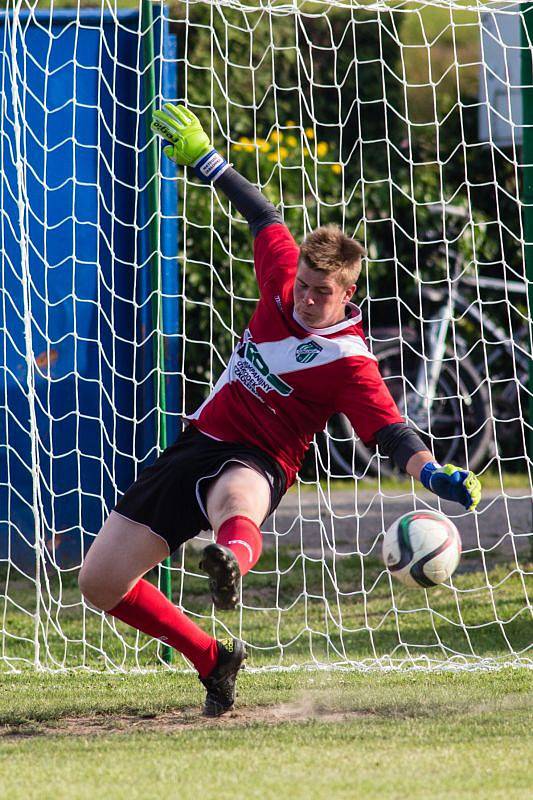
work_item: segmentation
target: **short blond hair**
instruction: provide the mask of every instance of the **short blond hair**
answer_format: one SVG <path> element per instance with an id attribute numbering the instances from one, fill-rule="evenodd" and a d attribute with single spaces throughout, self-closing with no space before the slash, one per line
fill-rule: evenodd
<path id="1" fill-rule="evenodd" d="M 339 227 L 333 224 L 329 224 L 320 227 L 308 235 L 300 246 L 300 259 L 304 261 L 306 265 L 312 269 L 335 275 L 339 285 L 347 287 L 356 283 L 361 271 L 361 259 L 365 254 L 365 250 L 359 242 L 345 235 Z"/>

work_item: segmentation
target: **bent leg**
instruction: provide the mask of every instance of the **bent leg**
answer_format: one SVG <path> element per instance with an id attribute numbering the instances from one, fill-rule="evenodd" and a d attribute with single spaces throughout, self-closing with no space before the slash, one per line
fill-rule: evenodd
<path id="1" fill-rule="evenodd" d="M 258 561 L 262 548 L 262 537 L 259 527 L 268 513 L 271 501 L 270 486 L 266 477 L 248 467 L 238 464 L 231 464 L 210 486 L 207 493 L 206 512 L 216 536 L 217 544 L 227 547 L 233 552 L 238 562 L 241 575 L 246 574 Z"/>
<path id="2" fill-rule="evenodd" d="M 233 463 L 224 470 L 220 476 L 211 483 L 207 492 L 207 498 L 206 509 L 208 518 L 216 534 L 223 523 L 228 519 L 234 516 L 244 516 L 252 520 L 257 526 L 261 525 L 268 513 L 271 501 L 270 486 L 267 478 L 253 469 L 237 463 Z"/>
<path id="3" fill-rule="evenodd" d="M 239 464 L 232 464 L 209 486 L 206 501 L 206 513 L 216 536 L 216 544 L 210 544 L 205 548 L 199 565 L 209 576 L 209 585 L 215 607 L 227 610 L 235 608 L 239 598 L 240 578 L 257 564 L 262 548 L 262 537 L 259 526 L 267 515 L 270 507 L 270 487 L 267 478 L 250 468 Z"/>
<path id="4" fill-rule="evenodd" d="M 167 543 L 145 526 L 127 519 L 116 512 L 112 512 L 89 550 L 79 576 L 80 590 L 90 602 L 122 621 L 154 638 L 164 641 L 185 655 L 195 666 L 202 677 L 209 675 L 217 664 L 218 656 L 218 642 L 185 616 L 183 612 L 169 601 L 157 587 L 141 577 L 170 553 Z"/>

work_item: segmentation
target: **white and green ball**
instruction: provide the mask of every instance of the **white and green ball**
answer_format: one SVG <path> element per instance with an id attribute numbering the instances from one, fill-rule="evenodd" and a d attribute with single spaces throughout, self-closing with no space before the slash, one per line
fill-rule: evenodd
<path id="1" fill-rule="evenodd" d="M 393 576 L 407 586 L 415 587 L 420 586 L 427 588 L 447 582 L 458 566 L 461 555 L 461 539 L 456 526 L 444 515 L 438 512 L 427 510 L 410 512 L 397 519 L 385 533 L 382 550 L 384 563 Z"/>

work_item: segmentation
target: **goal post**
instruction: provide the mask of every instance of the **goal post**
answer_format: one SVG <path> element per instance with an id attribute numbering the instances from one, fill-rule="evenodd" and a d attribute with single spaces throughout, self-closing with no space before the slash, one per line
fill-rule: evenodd
<path id="1" fill-rule="evenodd" d="M 167 287 L 162 280 L 162 267 L 160 256 L 159 228 L 161 209 L 159 199 L 160 193 L 157 142 L 151 134 L 151 117 L 157 106 L 154 34 L 154 19 L 151 0 L 143 0 L 141 7 L 141 33 L 143 44 L 145 119 L 147 150 L 147 160 L 149 232 L 151 268 L 152 318 L 152 327 L 158 334 L 154 339 L 154 362 L 157 366 L 157 386 L 154 402 L 159 411 L 157 424 L 158 430 L 158 446 L 161 453 L 168 445 L 166 409 L 166 368 L 163 335 L 165 331 L 163 300 L 163 294 Z M 161 588 L 167 598 L 172 600 L 171 569 L 171 557 L 164 559 L 162 567 Z M 167 645 L 163 645 L 163 658 L 166 663 L 172 663 L 172 649 Z M 177 332 L 177 318 L 171 321 Z M 177 317 L 177 309 L 173 309 L 173 316 Z"/>
<path id="2" fill-rule="evenodd" d="M 522 3 L 523 22 L 521 29 L 522 42 L 521 61 L 522 102 L 524 128 L 523 139 L 523 173 L 522 188 L 525 243 L 524 247 L 525 269 L 529 287 L 529 302 L 530 314 L 533 307 L 533 150 L 533 62 L 532 58 L 533 38 L 533 3 L 526 2 Z M 533 460 L 533 357 L 530 362 L 529 379 L 529 386 L 530 394 L 528 411 L 530 424 L 529 439 L 529 457 Z"/>
<path id="3" fill-rule="evenodd" d="M 150 575 L 190 617 L 215 634 L 243 637 L 256 668 L 473 669 L 531 665 L 532 466 L 531 177 L 531 25 L 529 4 L 476 2 L 425 3 L 339 2 L 266 3 L 180 0 L 67 4 L 12 0 L 0 17 L 2 110 L 0 131 L 0 670 L 82 668 L 111 670 L 169 668 L 169 649 L 88 606 L 81 597 L 75 579 L 88 548 L 113 505 L 139 472 L 179 433 L 182 414 L 193 412 L 213 387 L 258 302 L 248 226 L 220 191 L 164 159 L 148 125 L 152 107 L 168 100 L 185 103 L 198 115 L 216 147 L 278 207 L 297 242 L 318 225 L 334 221 L 364 244 L 367 254 L 355 302 L 361 306 L 370 345 L 401 411 L 439 459 L 473 468 L 485 485 L 483 501 L 475 515 L 443 503 L 394 471 L 376 449 L 360 443 L 347 419 L 337 415 L 315 439 L 294 487 L 263 526 L 264 555 L 244 582 L 237 611 L 215 612 L 197 561 L 210 531 L 183 546 L 157 574 Z M 396 517 L 414 509 L 439 508 L 452 518 L 463 538 L 463 561 L 450 583 L 433 589 L 407 590 L 394 580 L 380 559 L 384 532 Z M 178 656 L 171 668 L 190 668 Z"/>

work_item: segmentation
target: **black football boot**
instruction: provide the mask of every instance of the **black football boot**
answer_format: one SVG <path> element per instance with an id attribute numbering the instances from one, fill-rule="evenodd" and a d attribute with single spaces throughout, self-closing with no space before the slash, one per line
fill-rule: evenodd
<path id="1" fill-rule="evenodd" d="M 218 641 L 218 658 L 216 666 L 208 676 L 200 680 L 207 690 L 207 694 L 203 711 L 203 715 L 209 717 L 218 717 L 232 709 L 235 701 L 236 691 L 235 691 L 237 675 L 240 669 L 244 667 L 243 661 L 248 657 L 243 641 L 236 639 L 229 639 L 222 642 Z"/>
<path id="2" fill-rule="evenodd" d="M 232 551 L 224 546 L 213 543 L 204 548 L 199 567 L 209 575 L 209 585 L 215 607 L 222 610 L 230 610 L 235 608 L 239 599 L 239 593 L 241 574 L 237 559 Z"/>

